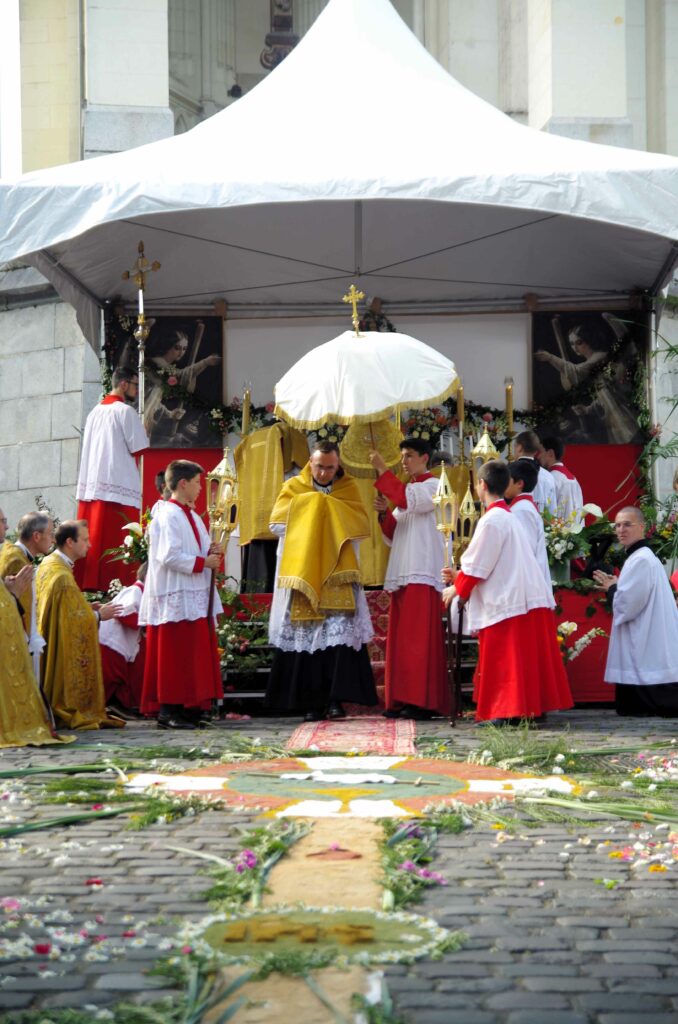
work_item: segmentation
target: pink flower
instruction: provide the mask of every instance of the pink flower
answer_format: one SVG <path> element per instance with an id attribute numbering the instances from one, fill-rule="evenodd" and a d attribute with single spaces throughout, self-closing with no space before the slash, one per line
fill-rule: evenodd
<path id="1" fill-rule="evenodd" d="M 407 860 L 398 865 L 398 869 L 409 872 L 416 872 L 416 864 L 411 860 Z"/>
<path id="2" fill-rule="evenodd" d="M 190 954 L 193 950 L 191 946 L 189 945 L 185 945 L 181 947 L 181 953 L 186 954 Z"/>
<path id="3" fill-rule="evenodd" d="M 135 937 L 137 933 L 134 929 L 130 929 L 123 932 L 122 933 L 122 937 L 125 938 L 131 938 Z"/>
<path id="4" fill-rule="evenodd" d="M 85 882 L 85 886 L 98 887 L 102 887 L 104 883 L 101 878 L 91 877 L 93 878 L 88 878 Z"/>
<path id="5" fill-rule="evenodd" d="M 5 912 L 11 912 L 20 909 L 21 905 L 20 901 L 18 899 L 10 897 L 5 897 L 0 900 L 0 904 Z"/>
<path id="6" fill-rule="evenodd" d="M 35 943 L 33 948 L 35 953 L 39 955 L 48 955 L 52 948 L 51 943 L 41 942 L 43 943 Z"/>
<path id="7" fill-rule="evenodd" d="M 174 375 L 170 375 L 167 379 L 167 384 L 170 386 L 175 386 L 178 382 L 178 378 Z"/>
<path id="8" fill-rule="evenodd" d="M 482 420 L 488 423 L 492 421 L 493 417 L 492 413 L 488 412 L 487 412 L 482 415 Z"/>
<path id="9" fill-rule="evenodd" d="M 92 810 L 95 811 L 99 811 L 103 810 L 105 804 L 99 803 L 96 804 L 92 805 Z"/>
<path id="10" fill-rule="evenodd" d="M 273 402 L 270 402 L 266 404 L 265 408 L 267 413 L 273 413 L 275 406 Z"/>

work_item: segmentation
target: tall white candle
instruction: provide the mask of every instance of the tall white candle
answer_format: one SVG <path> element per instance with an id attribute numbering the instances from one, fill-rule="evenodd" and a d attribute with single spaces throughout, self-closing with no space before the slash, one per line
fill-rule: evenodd
<path id="1" fill-rule="evenodd" d="M 144 315 L 144 296 L 143 289 L 139 287 L 138 296 L 138 310 L 140 315 Z"/>

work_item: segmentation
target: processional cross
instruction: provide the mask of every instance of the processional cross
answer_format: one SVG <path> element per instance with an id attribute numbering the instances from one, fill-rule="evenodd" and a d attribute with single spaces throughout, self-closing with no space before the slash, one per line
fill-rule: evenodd
<path id="1" fill-rule="evenodd" d="M 133 280 L 138 289 L 138 307 L 137 326 L 134 332 L 134 336 L 138 344 L 138 376 L 139 380 L 138 395 L 138 412 L 143 421 L 145 401 L 145 343 L 148 338 L 150 327 L 146 322 L 144 311 L 144 293 L 148 271 L 156 272 L 162 267 L 158 261 L 149 262 L 145 255 L 143 240 L 138 243 L 138 255 L 131 269 L 122 274 L 122 280 Z"/>
<path id="2" fill-rule="evenodd" d="M 358 301 L 359 301 L 365 298 L 365 293 L 357 290 L 354 284 L 352 284 L 347 294 L 342 297 L 342 301 L 352 304 L 353 313 L 352 318 L 352 322 L 355 332 L 356 337 L 360 336 L 359 328 L 360 320 L 357 309 Z"/>

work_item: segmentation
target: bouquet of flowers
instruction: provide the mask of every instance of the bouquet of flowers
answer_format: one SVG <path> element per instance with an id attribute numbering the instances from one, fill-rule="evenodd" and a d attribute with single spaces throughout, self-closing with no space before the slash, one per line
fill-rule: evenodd
<path id="1" fill-rule="evenodd" d="M 441 407 L 426 408 L 409 410 L 407 416 L 402 418 L 402 428 L 407 436 L 420 438 L 425 441 L 430 441 L 437 445 L 441 432 L 449 427 L 451 419 L 446 409 Z"/>
<path id="2" fill-rule="evenodd" d="M 126 534 L 120 547 L 112 550 L 115 559 L 120 560 L 127 564 L 142 564 L 148 561 L 148 546 L 147 529 L 151 519 L 150 510 L 147 509 L 142 515 L 140 523 L 135 522 L 127 523 L 122 529 Z"/>
<path id="3" fill-rule="evenodd" d="M 559 624 L 557 628 L 557 638 L 563 660 L 566 664 L 579 656 L 591 643 L 596 636 L 607 637 L 608 635 L 605 631 L 599 628 L 594 628 L 590 630 L 583 635 L 572 644 L 568 646 L 567 640 L 577 631 L 578 626 L 575 622 L 565 621 Z"/>
<path id="4" fill-rule="evenodd" d="M 590 543 L 588 532 L 589 528 L 585 528 L 584 516 L 575 512 L 566 518 L 555 516 L 548 510 L 544 510 L 542 517 L 544 521 L 545 538 L 549 565 L 553 567 L 568 564 L 571 560 L 588 554 Z M 602 511 L 596 504 L 585 504 L 582 512 L 594 515 L 596 519 L 596 523 L 604 518 Z"/>

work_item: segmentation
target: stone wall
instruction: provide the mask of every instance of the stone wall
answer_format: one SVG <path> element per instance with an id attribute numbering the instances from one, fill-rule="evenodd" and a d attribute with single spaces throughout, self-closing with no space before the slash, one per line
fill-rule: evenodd
<path id="1" fill-rule="evenodd" d="M 60 518 L 68 518 L 75 513 L 75 496 L 81 432 L 87 414 L 101 394 L 99 362 L 79 330 L 72 307 L 56 301 L 39 305 L 10 309 L 0 314 L 0 506 L 5 510 L 11 530 L 22 513 L 35 509 L 35 496 L 41 493 Z"/>

